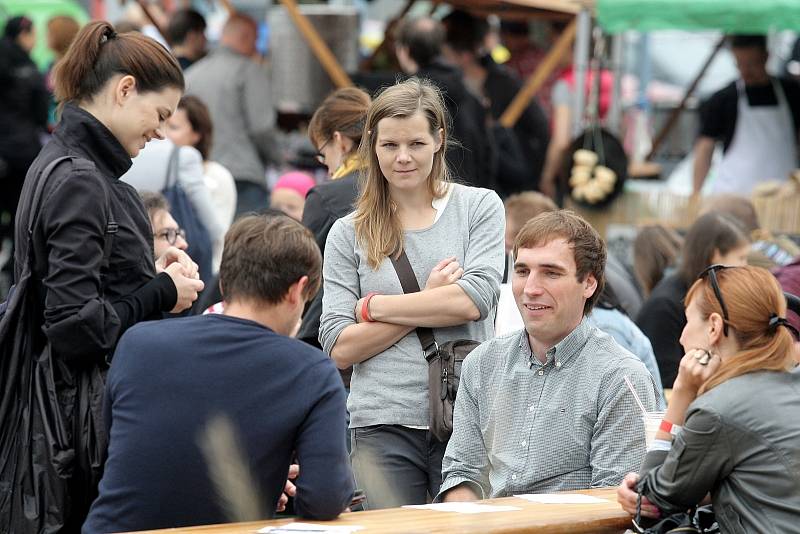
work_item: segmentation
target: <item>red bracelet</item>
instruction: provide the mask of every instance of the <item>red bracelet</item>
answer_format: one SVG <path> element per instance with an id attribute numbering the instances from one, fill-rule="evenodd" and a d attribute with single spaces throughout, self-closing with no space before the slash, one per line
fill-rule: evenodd
<path id="1" fill-rule="evenodd" d="M 661 423 L 659 429 L 664 432 L 673 435 L 677 435 L 682 428 L 681 426 L 674 424 L 664 419 Z"/>
<path id="2" fill-rule="evenodd" d="M 374 321 L 369 313 L 369 303 L 372 298 L 380 293 L 374 292 L 369 292 L 365 297 L 362 304 L 361 309 L 361 317 L 364 322 L 374 322 Z"/>

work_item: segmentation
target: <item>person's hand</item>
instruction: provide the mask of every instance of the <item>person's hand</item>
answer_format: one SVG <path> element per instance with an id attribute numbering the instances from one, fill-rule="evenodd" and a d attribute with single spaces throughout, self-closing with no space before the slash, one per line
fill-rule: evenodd
<path id="1" fill-rule="evenodd" d="M 542 180 L 539 185 L 539 189 L 542 194 L 554 200 L 556 195 L 555 179 L 550 179 L 548 180 Z"/>
<path id="2" fill-rule="evenodd" d="M 640 477 L 637 473 L 632 472 L 626 475 L 618 488 L 617 495 L 617 500 L 624 510 L 630 514 L 635 516 L 638 496 L 635 487 Z M 641 515 L 650 518 L 656 518 L 660 517 L 660 510 L 645 497 L 641 498 Z"/>
<path id="3" fill-rule="evenodd" d="M 174 263 L 179 263 L 184 269 L 184 276 L 195 279 L 199 279 L 199 267 L 190 257 L 186 252 L 175 247 L 171 246 L 165 251 L 163 255 L 156 260 L 155 264 L 156 272 L 159 273 L 163 271 L 169 266 Z"/>
<path id="4" fill-rule="evenodd" d="M 433 268 L 428 278 L 424 289 L 427 290 L 451 284 L 460 279 L 464 272 L 464 270 L 456 260 L 456 257 L 450 257 L 442 260 Z"/>
<path id="5" fill-rule="evenodd" d="M 300 468 L 298 464 L 292 464 L 290 467 L 284 489 L 279 498 L 276 509 L 276 512 L 280 512 L 284 511 L 288 502 L 288 498 L 296 496 L 296 486 L 291 481 L 295 479 L 299 474 L 299 470 Z"/>
<path id="6" fill-rule="evenodd" d="M 164 270 L 171 278 L 177 290 L 177 297 L 176 304 L 170 313 L 178 313 L 188 309 L 197 298 L 199 292 L 203 290 L 205 284 L 199 278 L 186 276 L 184 268 L 182 264 L 176 261 L 167 266 Z"/>
<path id="7" fill-rule="evenodd" d="M 721 364 L 721 359 L 718 354 L 714 354 L 704 349 L 692 349 L 687 352 L 680 361 L 679 372 L 673 386 L 673 394 L 678 391 L 696 397 L 698 390 L 717 370 Z"/>

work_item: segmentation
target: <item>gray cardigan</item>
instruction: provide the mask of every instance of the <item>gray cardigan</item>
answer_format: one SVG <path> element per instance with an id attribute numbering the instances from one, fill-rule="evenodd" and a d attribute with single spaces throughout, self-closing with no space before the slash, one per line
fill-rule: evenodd
<path id="1" fill-rule="evenodd" d="M 639 485 L 640 492 L 667 514 L 683 511 L 697 504 L 710 492 L 717 521 L 723 533 L 780 533 L 797 532 L 800 524 L 800 374 L 765 371 L 743 375 L 727 381 L 697 398 L 689 407 L 684 428 L 676 437 L 669 451 L 651 451 L 646 456 Z"/>
<path id="2" fill-rule="evenodd" d="M 452 327 L 433 329 L 437 342 L 466 338 L 481 342 L 494 336 L 493 320 L 504 263 L 504 207 L 498 196 L 493 191 L 456 184 L 437 222 L 425 229 L 405 232 L 404 246 L 420 287 L 424 287 L 431 270 L 443 259 L 454 255 L 465 270 L 458 284 L 472 300 L 480 312 L 480 320 Z M 391 347 L 369 359 L 354 365 L 348 404 L 352 428 L 381 424 L 393 424 L 423 426 L 428 425 L 428 388 L 427 367 L 417 335 L 413 331 Z M 384 294 L 402 294 L 403 290 L 390 260 L 386 258 L 375 271 L 367 263 L 365 253 L 356 241 L 352 214 L 336 221 L 329 233 L 325 248 L 323 272 L 324 290 L 319 338 L 325 352 L 330 353 L 342 331 L 355 322 L 354 307 L 359 298 L 373 291 Z"/>

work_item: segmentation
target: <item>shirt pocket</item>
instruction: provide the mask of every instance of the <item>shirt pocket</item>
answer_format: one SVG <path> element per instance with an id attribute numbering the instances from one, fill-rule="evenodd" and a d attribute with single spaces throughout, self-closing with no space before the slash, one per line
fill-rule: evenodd
<path id="1" fill-rule="evenodd" d="M 542 407 L 538 417 L 542 418 L 535 427 L 547 429 L 543 436 L 532 435 L 530 439 L 543 439 L 543 455 L 550 460 L 545 463 L 545 473 L 541 478 L 546 478 L 586 468 L 590 465 L 590 449 L 593 427 L 593 423 L 577 404 L 566 401 L 554 404 L 548 403 Z"/>

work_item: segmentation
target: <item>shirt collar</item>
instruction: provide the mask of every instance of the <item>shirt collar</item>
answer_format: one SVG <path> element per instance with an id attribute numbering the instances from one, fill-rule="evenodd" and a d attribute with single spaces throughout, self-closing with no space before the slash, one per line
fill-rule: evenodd
<path id="1" fill-rule="evenodd" d="M 552 361 L 556 368 L 560 368 L 574 356 L 582 350 L 588 339 L 592 328 L 584 315 L 578 326 L 563 339 L 547 351 L 546 365 Z M 526 330 L 523 328 L 520 334 L 519 345 L 521 353 L 527 355 L 532 365 L 542 365 L 534 356 L 530 344 Z"/>

